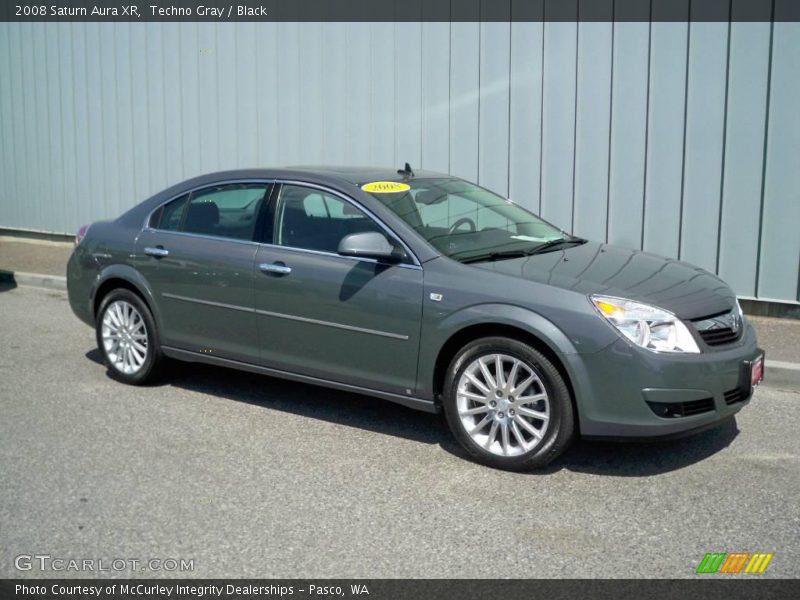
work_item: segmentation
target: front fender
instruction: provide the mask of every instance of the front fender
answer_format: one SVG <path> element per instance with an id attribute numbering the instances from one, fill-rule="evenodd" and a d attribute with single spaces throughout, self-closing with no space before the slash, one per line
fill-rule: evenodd
<path id="1" fill-rule="evenodd" d="M 418 396 L 429 399 L 434 399 L 434 382 L 437 359 L 443 348 L 450 339 L 467 328 L 478 325 L 501 325 L 517 328 L 535 336 L 545 344 L 556 355 L 572 355 L 578 353 L 570 339 L 554 324 L 549 320 L 532 310 L 513 305 L 498 303 L 486 303 L 471 306 L 455 311 L 436 323 L 426 323 L 423 329 L 421 340 L 418 370 Z M 563 364 L 568 364 L 564 359 Z"/>

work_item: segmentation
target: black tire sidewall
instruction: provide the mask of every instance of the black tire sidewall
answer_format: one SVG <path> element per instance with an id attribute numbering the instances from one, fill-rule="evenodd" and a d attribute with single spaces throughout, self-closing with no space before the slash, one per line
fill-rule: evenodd
<path id="1" fill-rule="evenodd" d="M 138 295 L 126 289 L 116 289 L 108 293 L 103 299 L 97 312 L 96 325 L 96 338 L 98 347 L 110 376 L 118 381 L 134 385 L 139 385 L 150 382 L 155 378 L 158 366 L 161 361 L 161 355 L 156 326 L 152 314 L 147 306 Z M 134 374 L 126 374 L 120 371 L 111 363 L 105 349 L 102 338 L 102 320 L 110 304 L 119 300 L 125 301 L 133 305 L 143 318 L 148 337 L 148 353 L 142 368 Z"/>
<path id="2" fill-rule="evenodd" d="M 553 363 L 539 351 L 517 340 L 500 337 L 493 337 L 476 340 L 466 345 L 456 356 L 451 363 L 446 376 L 443 397 L 443 409 L 450 429 L 463 448 L 479 462 L 497 468 L 516 471 L 523 471 L 545 466 L 564 451 L 573 437 L 574 425 L 574 414 L 570 393 L 563 377 Z M 541 380 L 550 401 L 550 420 L 544 437 L 530 452 L 514 457 L 504 457 L 491 453 L 477 444 L 465 430 L 458 414 L 456 397 L 457 383 L 466 369 L 478 356 L 500 353 L 518 358 L 534 368 Z"/>

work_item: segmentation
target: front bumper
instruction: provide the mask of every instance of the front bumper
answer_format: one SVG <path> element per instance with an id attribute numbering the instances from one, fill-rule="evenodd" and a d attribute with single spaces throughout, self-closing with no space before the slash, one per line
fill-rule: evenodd
<path id="1" fill-rule="evenodd" d="M 762 354 L 751 326 L 746 323 L 742 338 L 722 349 L 708 349 L 700 354 L 685 355 L 659 354 L 647 351 L 620 339 L 605 349 L 595 353 L 569 356 L 578 409 L 581 434 L 586 437 L 621 438 L 649 438 L 674 437 L 706 429 L 731 417 L 750 401 L 752 390 L 748 376 L 745 384 L 745 370 L 749 375 L 749 363 Z"/>

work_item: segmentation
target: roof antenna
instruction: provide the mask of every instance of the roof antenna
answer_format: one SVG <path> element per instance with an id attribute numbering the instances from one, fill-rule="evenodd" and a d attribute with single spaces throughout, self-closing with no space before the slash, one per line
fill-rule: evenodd
<path id="1" fill-rule="evenodd" d="M 406 178 L 415 176 L 414 172 L 411 168 L 410 164 L 406 161 L 404 168 L 405 169 L 401 169 L 397 170 L 397 174 L 404 175 Z"/>

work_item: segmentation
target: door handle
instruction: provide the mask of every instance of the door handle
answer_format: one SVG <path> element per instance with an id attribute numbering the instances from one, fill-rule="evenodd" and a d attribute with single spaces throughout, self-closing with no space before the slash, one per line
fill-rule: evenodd
<path id="1" fill-rule="evenodd" d="M 169 251 L 161 247 L 145 247 L 143 252 L 147 255 L 155 257 L 160 258 L 168 256 Z"/>
<path id="2" fill-rule="evenodd" d="M 274 263 L 260 263 L 259 268 L 262 272 L 269 273 L 273 273 L 281 275 L 287 275 L 291 273 L 292 269 L 284 264 Z"/>

